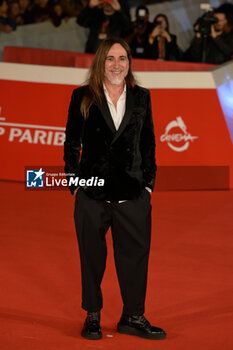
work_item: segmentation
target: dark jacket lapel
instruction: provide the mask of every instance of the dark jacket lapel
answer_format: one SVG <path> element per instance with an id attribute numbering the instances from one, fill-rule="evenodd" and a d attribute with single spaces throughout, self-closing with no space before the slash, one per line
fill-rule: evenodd
<path id="1" fill-rule="evenodd" d="M 104 103 L 103 103 L 99 106 L 98 107 L 100 110 L 102 114 L 102 115 L 104 118 L 111 131 L 115 134 L 116 133 L 116 129 L 110 112 L 106 98 L 105 97 Z"/>
<path id="2" fill-rule="evenodd" d="M 122 133 L 127 125 L 131 117 L 134 103 L 134 97 L 133 93 L 131 89 L 127 88 L 126 103 L 126 108 L 124 116 L 118 130 L 116 132 L 114 137 L 112 141 L 112 143 L 115 142 Z"/>

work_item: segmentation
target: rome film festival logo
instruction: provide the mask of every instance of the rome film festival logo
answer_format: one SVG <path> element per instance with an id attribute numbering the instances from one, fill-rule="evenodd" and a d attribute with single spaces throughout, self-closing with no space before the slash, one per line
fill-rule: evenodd
<path id="1" fill-rule="evenodd" d="M 190 141 L 194 142 L 193 141 L 199 137 L 197 136 L 193 136 L 189 133 L 187 131 L 187 127 L 181 117 L 180 116 L 176 118 L 176 120 L 170 122 L 165 129 L 165 132 L 160 138 L 161 143 L 166 141 L 168 145 L 173 151 L 180 152 L 187 150 L 190 144 Z M 175 128 L 179 128 L 182 132 L 171 133 L 171 130 Z"/>

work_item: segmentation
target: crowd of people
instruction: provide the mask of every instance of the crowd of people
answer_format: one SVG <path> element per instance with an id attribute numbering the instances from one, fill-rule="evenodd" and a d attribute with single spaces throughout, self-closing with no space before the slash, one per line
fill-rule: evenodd
<path id="1" fill-rule="evenodd" d="M 226 3 L 215 9 L 206 13 L 195 22 L 194 29 L 195 34 L 189 48 L 184 53 L 177 43 L 177 38 L 175 34 L 170 32 L 168 19 L 166 15 L 162 13 L 156 15 L 152 23 L 149 20 L 149 9 L 144 5 L 139 5 L 136 9 L 136 21 L 130 21 L 129 14 L 121 1 L 119 0 L 104 1 L 100 0 L 90 0 L 81 12 L 77 18 L 77 23 L 81 26 L 86 27 L 90 29 L 85 51 L 91 53 L 95 53 L 101 42 L 105 39 L 110 37 L 117 36 L 124 38 L 130 47 L 134 58 L 155 59 L 179 61 L 182 60 L 194 62 L 202 62 L 218 64 L 225 62 L 231 59 L 233 55 L 233 5 Z"/>
<path id="2" fill-rule="evenodd" d="M 0 0 L 0 31 L 9 33 L 14 30 L 19 25 L 48 21 L 52 22 L 55 26 L 59 26 L 63 20 L 67 21 L 71 17 L 76 17 L 79 25 L 90 29 L 85 49 L 85 52 L 91 53 L 95 53 L 103 40 L 114 36 L 124 38 L 130 47 L 134 58 L 154 59 L 214 63 L 219 64 L 227 61 L 231 59 L 233 55 L 233 5 L 229 3 L 224 4 L 210 12 L 206 13 L 195 22 L 194 27 L 194 36 L 189 48 L 184 52 L 180 48 L 177 43 L 177 38 L 175 34 L 170 32 L 168 16 L 162 13 L 156 15 L 153 21 L 149 21 L 149 9 L 145 4 L 150 3 L 150 0 L 140 0 L 134 1 L 116 0 Z M 131 21 L 130 14 L 130 6 L 137 4 L 135 21 Z"/>
<path id="3" fill-rule="evenodd" d="M 6 32 L 8 33 L 16 29 L 17 26 L 21 25 L 44 22 L 52 22 L 55 26 L 59 26 L 63 20 L 67 20 L 71 17 L 75 17 L 78 16 L 82 9 L 84 7 L 88 4 L 88 0 L 33 0 L 35 1 L 27 0 L 0 0 L 0 31 Z"/>
<path id="4" fill-rule="evenodd" d="M 15 28 L 19 25 L 37 23 L 47 21 L 52 22 L 55 26 L 59 26 L 63 20 L 68 21 L 69 18 L 78 16 L 84 7 L 88 6 L 89 0 L 0 0 L 0 32 L 10 32 L 17 29 Z M 156 0 L 123 0 L 121 2 L 123 7 L 129 12 L 130 7 L 134 7 L 143 4 L 147 4 L 156 3 Z"/>

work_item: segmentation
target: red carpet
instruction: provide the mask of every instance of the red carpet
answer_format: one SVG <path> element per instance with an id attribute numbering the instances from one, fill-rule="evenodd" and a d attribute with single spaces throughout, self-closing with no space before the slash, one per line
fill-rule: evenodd
<path id="1" fill-rule="evenodd" d="M 110 234 L 108 234 L 108 242 L 109 250 L 107 268 L 103 282 L 104 308 L 102 312 L 102 323 L 103 339 L 98 341 L 88 341 L 79 336 L 86 313 L 81 309 L 80 272 L 79 259 L 73 220 L 73 197 L 64 191 L 57 192 L 49 191 L 37 192 L 24 191 L 24 184 L 1 181 L 0 186 L 1 195 L 0 250 L 1 258 L 0 273 L 1 277 L 0 294 L 0 350 L 40 350 L 117 349 L 212 350 L 233 350 L 233 255 L 232 251 L 233 235 L 233 191 L 156 192 L 153 196 L 153 228 L 146 307 L 146 315 L 152 323 L 165 329 L 169 335 L 166 340 L 154 341 L 118 334 L 115 329 L 121 313 L 122 305 L 113 260 Z"/>

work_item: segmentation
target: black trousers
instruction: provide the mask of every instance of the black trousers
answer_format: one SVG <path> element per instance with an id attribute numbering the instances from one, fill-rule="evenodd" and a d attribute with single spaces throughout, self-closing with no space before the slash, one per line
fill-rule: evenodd
<path id="1" fill-rule="evenodd" d="M 115 263 L 122 297 L 124 306 L 122 311 L 128 315 L 139 315 L 144 313 L 145 300 L 147 280 L 148 260 L 150 247 L 151 229 L 151 216 L 150 193 L 145 189 L 137 200 L 131 200 L 121 203 L 110 203 L 89 198 L 83 190 L 79 189 L 76 195 L 74 216 L 77 236 L 79 245 L 81 263 L 82 285 L 82 308 L 90 312 L 98 311 L 102 308 L 103 304 L 101 288 L 101 283 L 106 265 L 107 249 L 105 236 L 110 226 L 111 227 L 113 242 Z"/>

